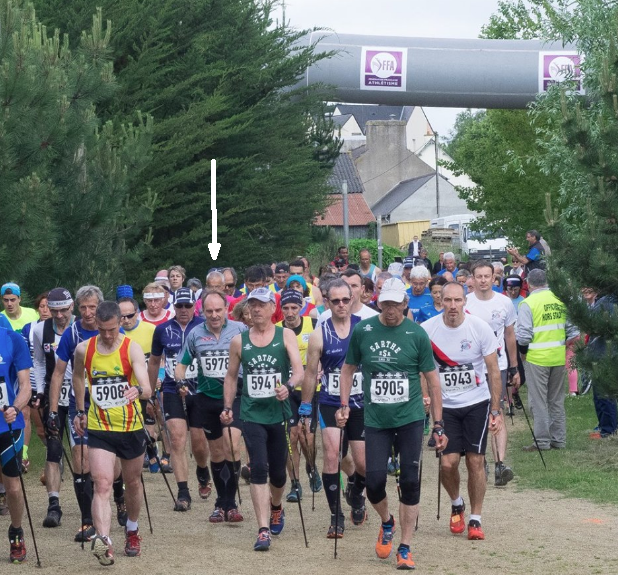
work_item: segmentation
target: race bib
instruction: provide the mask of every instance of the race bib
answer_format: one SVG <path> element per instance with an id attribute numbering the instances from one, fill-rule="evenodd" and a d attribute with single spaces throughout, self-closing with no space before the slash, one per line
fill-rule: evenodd
<path id="1" fill-rule="evenodd" d="M 165 366 L 166 372 L 169 378 L 175 379 L 175 369 L 177 364 L 176 357 L 165 357 Z M 197 362 L 196 359 L 193 359 L 192 363 L 187 367 L 185 375 L 185 379 L 196 379 L 198 374 Z"/>
<path id="2" fill-rule="evenodd" d="M 6 407 L 9 407 L 8 391 L 6 382 L 4 378 L 0 378 L 0 410 L 2 410 Z"/>
<path id="3" fill-rule="evenodd" d="M 328 394 L 334 396 L 340 396 L 340 372 L 331 372 L 328 376 Z M 353 375 L 353 381 L 350 395 L 357 395 L 363 393 L 362 386 L 362 372 L 355 372 Z"/>
<path id="4" fill-rule="evenodd" d="M 275 390 L 277 383 L 282 381 L 281 373 L 271 373 L 267 374 L 247 374 L 247 390 L 249 397 L 257 399 L 273 397 L 275 396 Z"/>
<path id="5" fill-rule="evenodd" d="M 371 402 L 378 404 L 393 404 L 405 402 L 409 400 L 409 382 L 407 372 L 395 372 L 377 373 L 373 372 L 371 376 L 371 383 L 370 387 L 371 395 Z"/>
<path id="6" fill-rule="evenodd" d="M 64 379 L 60 391 L 60 395 L 58 403 L 59 406 L 65 407 L 69 406 L 69 402 L 71 391 L 71 379 Z"/>
<path id="7" fill-rule="evenodd" d="M 113 377 L 106 377 L 94 378 L 91 383 L 91 398 L 97 406 L 103 409 L 107 409 L 124 406 L 128 404 L 128 400 L 124 396 L 124 392 L 129 384 L 125 377 L 118 376 Z"/>
<path id="8" fill-rule="evenodd" d="M 456 366 L 439 367 L 439 373 L 441 388 L 442 392 L 447 395 L 451 395 L 460 394 L 476 387 L 476 379 L 473 364 L 469 363 Z"/>
<path id="9" fill-rule="evenodd" d="M 224 378 L 228 369 L 229 359 L 229 351 L 215 351 L 213 352 L 206 352 L 200 355 L 200 360 L 203 376 L 210 378 Z"/>

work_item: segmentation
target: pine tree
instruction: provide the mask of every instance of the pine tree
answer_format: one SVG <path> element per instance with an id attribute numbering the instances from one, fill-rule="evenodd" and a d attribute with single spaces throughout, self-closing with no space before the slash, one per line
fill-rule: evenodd
<path id="1" fill-rule="evenodd" d="M 90 33 L 82 33 L 79 48 L 72 50 L 66 37 L 57 30 L 52 34 L 39 22 L 31 5 L 21 0 L 0 0 L 0 169 L 3 240 L 0 246 L 0 278 L 18 280 L 32 295 L 61 284 L 73 290 L 81 282 L 98 283 L 108 290 L 123 275 L 125 242 L 129 240 L 136 246 L 149 219 L 148 210 L 127 201 L 131 176 L 143 168 L 150 143 L 151 120 L 143 116 L 139 125 L 114 127 L 111 123 L 101 124 L 94 109 L 97 101 L 108 98 L 116 88 L 108 47 L 110 39 L 109 25 L 105 28 L 100 12 L 91 19 Z"/>

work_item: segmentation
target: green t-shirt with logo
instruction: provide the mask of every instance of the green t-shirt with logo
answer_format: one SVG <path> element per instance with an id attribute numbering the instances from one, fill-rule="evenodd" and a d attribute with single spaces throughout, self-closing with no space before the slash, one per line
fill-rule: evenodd
<path id="1" fill-rule="evenodd" d="M 353 330 L 345 362 L 352 365 L 362 365 L 365 414 L 365 424 L 370 427 L 385 429 L 399 427 L 415 421 L 423 420 L 425 416 L 419 372 L 432 372 L 435 368 L 430 340 L 424 330 L 417 324 L 406 318 L 398 326 L 390 327 L 383 325 L 377 315 L 358 323 Z"/>
<path id="2" fill-rule="evenodd" d="M 250 340 L 248 331 L 241 333 L 241 361 L 244 380 L 241 403 L 241 420 L 264 424 L 275 424 L 291 418 L 292 414 L 288 399 L 282 402 L 275 397 L 275 389 L 277 385 L 288 383 L 290 369 L 290 362 L 284 342 L 282 327 L 275 327 L 275 334 L 271 342 L 263 347 L 257 347 Z"/>

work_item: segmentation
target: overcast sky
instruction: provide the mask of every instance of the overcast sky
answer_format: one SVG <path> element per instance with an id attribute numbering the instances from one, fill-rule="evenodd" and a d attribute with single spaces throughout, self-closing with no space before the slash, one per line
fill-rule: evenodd
<path id="1" fill-rule="evenodd" d="M 293 27 L 304 29 L 316 26 L 330 28 L 340 33 L 443 38 L 477 38 L 483 25 L 488 23 L 490 16 L 497 11 L 498 0 L 286 0 L 286 18 Z M 457 113 L 461 110 L 449 108 L 425 108 L 426 114 L 433 128 L 440 134 L 446 136 L 452 127 Z"/>

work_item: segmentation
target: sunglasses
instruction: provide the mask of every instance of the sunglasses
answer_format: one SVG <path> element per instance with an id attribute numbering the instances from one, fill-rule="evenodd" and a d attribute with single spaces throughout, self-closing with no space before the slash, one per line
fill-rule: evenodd
<path id="1" fill-rule="evenodd" d="M 230 284 L 225 284 L 225 287 L 229 289 L 233 288 L 237 285 L 234 283 Z"/>
<path id="2" fill-rule="evenodd" d="M 121 320 L 130 319 L 132 319 L 138 313 L 136 312 L 135 312 L 131 314 L 121 315 Z"/>
<path id="3" fill-rule="evenodd" d="M 174 307 L 180 309 L 189 309 L 193 308 L 194 304 L 192 303 L 178 303 L 174 304 Z"/>
<path id="4" fill-rule="evenodd" d="M 348 305 L 351 301 L 351 298 L 338 298 L 334 299 L 329 299 L 330 303 L 336 306 L 340 305 L 342 302 L 344 305 Z"/>

